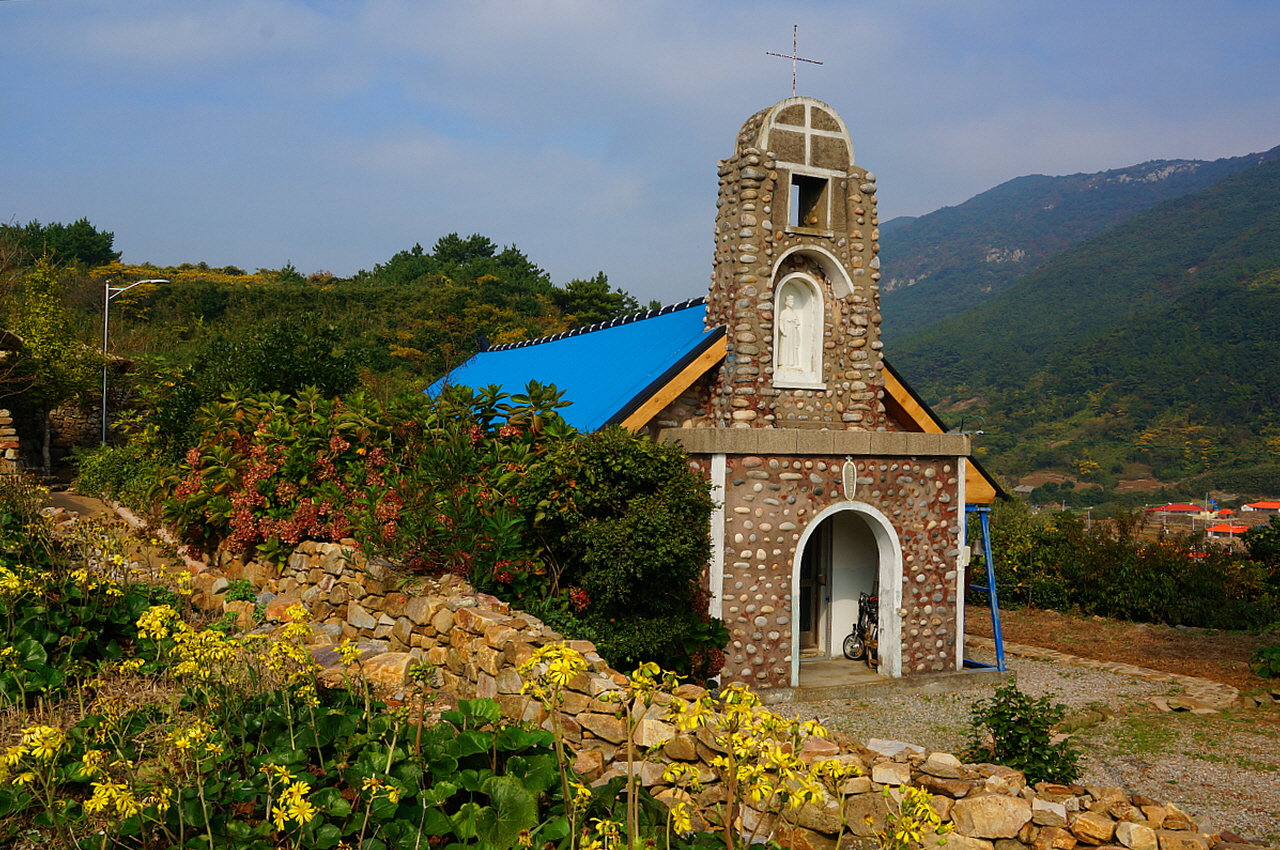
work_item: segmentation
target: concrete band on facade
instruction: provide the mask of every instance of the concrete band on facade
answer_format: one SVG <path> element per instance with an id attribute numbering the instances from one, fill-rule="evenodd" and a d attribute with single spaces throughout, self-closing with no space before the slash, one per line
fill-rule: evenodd
<path id="1" fill-rule="evenodd" d="M 822 431 L 776 428 L 755 429 L 667 428 L 658 433 L 660 442 L 677 442 L 691 454 L 788 454 L 801 456 L 834 455 L 852 455 L 968 457 L 971 453 L 971 438 L 964 434 L 881 431 Z"/>

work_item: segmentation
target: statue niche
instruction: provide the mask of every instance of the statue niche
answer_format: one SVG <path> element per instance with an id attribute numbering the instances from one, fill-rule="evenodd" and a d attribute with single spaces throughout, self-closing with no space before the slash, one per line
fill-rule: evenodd
<path id="1" fill-rule="evenodd" d="M 774 363 L 773 382 L 775 386 L 810 388 L 822 388 L 821 369 L 822 302 L 819 288 L 805 275 L 793 274 L 785 279 L 776 289 L 774 309 Z"/>

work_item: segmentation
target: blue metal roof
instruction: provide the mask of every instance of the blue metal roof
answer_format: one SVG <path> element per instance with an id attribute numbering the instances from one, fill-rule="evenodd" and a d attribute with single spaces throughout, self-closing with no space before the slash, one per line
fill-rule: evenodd
<path id="1" fill-rule="evenodd" d="M 705 299 L 701 298 L 533 341 L 497 346 L 479 353 L 427 388 L 426 393 L 436 396 L 446 384 L 481 388 L 496 384 L 509 394 L 522 392 L 529 381 L 554 385 L 571 405 L 559 411 L 566 421 L 581 431 L 590 431 L 618 422 L 673 377 L 724 332 L 704 329 Z"/>

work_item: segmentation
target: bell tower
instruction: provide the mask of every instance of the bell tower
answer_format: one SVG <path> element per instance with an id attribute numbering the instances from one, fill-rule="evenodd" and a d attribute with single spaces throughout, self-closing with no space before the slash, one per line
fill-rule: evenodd
<path id="1" fill-rule="evenodd" d="M 879 237 L 874 176 L 855 165 L 853 148 L 845 123 L 831 107 L 810 97 L 790 97 L 752 116 L 739 131 L 733 156 L 721 162 L 712 279 L 707 305 L 707 326 L 727 328 L 727 354 L 709 411 L 719 427 L 833 430 L 879 430 L 885 427 L 878 299 Z"/>

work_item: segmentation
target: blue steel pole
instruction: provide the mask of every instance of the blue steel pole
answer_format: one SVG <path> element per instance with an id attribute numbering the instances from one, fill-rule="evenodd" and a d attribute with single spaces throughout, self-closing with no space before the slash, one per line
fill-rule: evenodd
<path id="1" fill-rule="evenodd" d="M 986 566 L 989 597 L 989 602 L 994 626 L 993 631 L 996 655 L 997 669 L 1003 672 L 1006 668 L 1002 632 L 999 617 L 999 607 L 989 525 L 990 508 L 980 508 L 979 516 L 982 532 L 984 558 Z"/>

